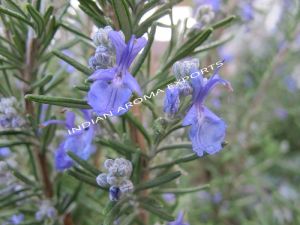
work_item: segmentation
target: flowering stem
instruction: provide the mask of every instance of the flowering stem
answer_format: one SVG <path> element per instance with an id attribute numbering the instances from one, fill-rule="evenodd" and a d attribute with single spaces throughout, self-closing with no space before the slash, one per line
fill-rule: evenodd
<path id="1" fill-rule="evenodd" d="M 26 59 L 24 68 L 22 72 L 23 79 L 29 82 L 33 80 L 32 73 L 33 75 L 36 71 L 36 61 L 38 49 L 38 43 L 37 39 L 33 38 L 33 31 L 30 29 L 28 32 L 28 36 L 26 50 Z M 40 173 L 39 173 L 42 178 L 44 189 L 44 194 L 49 198 L 51 198 L 53 194 L 53 190 L 48 171 L 48 164 L 47 160 L 46 155 L 41 152 L 38 146 L 34 146 L 34 153 L 37 159 L 37 161 L 39 165 L 38 167 L 40 171 Z M 25 103 L 26 113 L 34 117 L 34 107 L 32 102 L 28 100 L 25 100 Z M 29 94 L 30 90 L 29 91 L 30 86 L 28 85 L 29 86 L 25 87 L 24 94 Z"/>

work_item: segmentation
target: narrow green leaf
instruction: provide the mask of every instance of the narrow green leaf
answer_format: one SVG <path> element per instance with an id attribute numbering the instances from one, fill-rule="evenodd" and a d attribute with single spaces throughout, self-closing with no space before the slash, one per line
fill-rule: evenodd
<path id="1" fill-rule="evenodd" d="M 101 187 L 96 183 L 96 179 L 90 176 L 89 176 L 82 174 L 79 173 L 71 170 L 68 170 L 67 173 L 75 178 L 80 181 L 82 181 L 82 182 L 98 188 L 101 189 L 107 190 Z"/>
<path id="2" fill-rule="evenodd" d="M 30 186 L 35 186 L 35 183 L 24 175 L 22 174 L 18 171 L 11 167 L 8 168 L 12 171 L 12 173 L 13 175 L 20 180 L 26 184 Z"/>
<path id="3" fill-rule="evenodd" d="M 43 17 L 44 22 L 46 23 L 44 24 L 48 24 L 50 17 L 52 14 L 54 10 L 54 7 L 53 6 L 49 6 L 46 11 Z"/>
<path id="4" fill-rule="evenodd" d="M 192 52 L 193 52 L 195 48 L 201 45 L 211 34 L 213 30 L 212 28 L 209 28 L 200 33 L 200 35 L 193 37 L 185 42 L 177 52 L 174 58 L 173 58 L 168 62 L 168 66 L 181 59 L 187 56 Z"/>
<path id="5" fill-rule="evenodd" d="M 132 24 L 129 9 L 129 7 L 125 0 L 112 0 L 113 9 L 114 9 L 119 25 L 122 31 L 124 32 L 125 38 L 127 41 L 131 37 L 132 31 Z"/>
<path id="6" fill-rule="evenodd" d="M 195 55 L 208 50 L 216 48 L 231 40 L 233 37 L 232 35 L 230 36 L 220 40 L 214 41 L 205 45 L 201 46 L 201 47 L 196 49 L 192 54 L 191 52 L 191 55 Z"/>
<path id="7" fill-rule="evenodd" d="M 76 86 L 78 85 L 74 86 L 74 88 L 84 92 L 88 92 L 90 88 L 90 87 L 86 85 L 84 85 L 78 86 L 80 85 Z"/>
<path id="8" fill-rule="evenodd" d="M 25 18 L 21 15 L 20 14 L 8 9 L 1 6 L 0 7 L 0 13 L 2 13 L 12 17 L 29 25 L 32 27 L 33 27 L 33 24 L 26 18 Z"/>
<path id="9" fill-rule="evenodd" d="M 82 183 L 78 183 L 80 184 L 77 186 L 69 200 L 66 202 L 62 209 L 62 212 L 65 212 L 69 207 L 77 198 L 79 194 L 82 189 Z"/>
<path id="10" fill-rule="evenodd" d="M 175 195 L 184 194 L 191 193 L 201 191 L 204 189 L 208 188 L 211 186 L 208 184 L 204 184 L 206 185 L 201 185 L 197 187 L 187 188 L 177 188 L 161 189 L 156 190 L 152 193 L 160 194 L 169 193 L 177 194 Z"/>
<path id="11" fill-rule="evenodd" d="M 15 46 L 18 50 L 19 53 L 23 53 L 25 50 L 25 43 L 20 36 L 13 34 L 12 37 L 13 42 Z"/>
<path id="12" fill-rule="evenodd" d="M 19 190 L 17 190 L 7 194 L 0 197 L 0 202 L 3 202 L 11 198 L 12 197 L 16 196 L 23 192 L 25 192 L 31 189 L 28 187 L 27 188 L 23 188 Z"/>
<path id="13" fill-rule="evenodd" d="M 170 9 L 166 9 L 164 10 L 163 10 L 153 14 L 152 16 L 147 19 L 139 26 L 137 26 L 137 31 L 136 29 L 134 33 L 138 36 L 137 37 L 143 36 L 142 35 L 147 32 L 148 28 L 156 21 L 160 18 L 164 16 L 165 15 L 170 13 Z"/>
<path id="14" fill-rule="evenodd" d="M 156 6 L 160 4 L 160 0 L 154 0 L 150 1 L 145 4 L 144 5 L 142 9 L 137 13 L 136 17 L 136 21 L 139 22 L 143 15 L 145 15 L 148 11 L 152 9 Z"/>
<path id="15" fill-rule="evenodd" d="M 28 142 L 16 141 L 13 141 L 9 142 L 0 142 L 0 148 L 5 147 L 12 147 L 18 145 L 29 145 L 32 143 Z"/>
<path id="16" fill-rule="evenodd" d="M 173 172 L 154 179 L 140 184 L 141 185 L 136 186 L 135 191 L 137 192 L 142 190 L 156 187 L 169 182 L 181 176 L 181 172 L 177 171 L 175 172 Z"/>
<path id="17" fill-rule="evenodd" d="M 140 69 L 146 58 L 151 48 L 152 44 L 153 43 L 156 31 L 157 24 L 155 23 L 151 26 L 151 30 L 148 37 L 148 41 L 147 44 L 141 54 L 138 58 L 138 59 L 134 65 L 132 69 L 132 75 L 135 76 Z"/>
<path id="18" fill-rule="evenodd" d="M 98 142 L 103 145 L 109 147 L 118 152 L 122 154 L 126 153 L 125 155 L 129 153 L 129 154 L 134 153 L 140 152 L 133 147 L 120 143 L 115 140 L 110 140 L 100 139 L 96 142 Z M 142 155 L 146 157 L 148 157 L 148 156 L 141 152 Z"/>
<path id="19" fill-rule="evenodd" d="M 0 204 L 0 208 L 4 208 L 8 206 L 12 205 L 16 203 L 30 198 L 38 195 L 40 193 L 36 192 L 31 194 L 30 194 L 16 198 L 11 199 L 8 201 L 4 202 Z"/>
<path id="20" fill-rule="evenodd" d="M 50 16 L 50 20 L 49 25 L 48 23 L 45 33 L 46 31 L 47 35 L 44 35 L 42 43 L 42 47 L 43 46 L 39 52 L 40 57 L 48 47 L 49 46 L 51 41 L 52 41 L 54 36 L 56 32 L 59 27 L 59 24 L 57 24 L 56 19 L 53 15 L 51 18 Z"/>
<path id="21" fill-rule="evenodd" d="M 1 55 L 7 59 L 7 62 L 11 63 L 9 64 L 13 63 L 13 65 L 17 65 L 16 66 L 21 64 L 21 59 L 12 53 L 6 48 L 2 46 L 0 46 L 0 55 Z"/>
<path id="22" fill-rule="evenodd" d="M 57 125 L 56 124 L 52 124 L 48 126 L 43 128 L 42 131 L 43 131 L 42 134 L 41 140 L 42 144 L 41 145 L 42 153 L 43 155 L 46 154 L 47 150 L 47 148 L 53 139 L 54 138 L 57 127 Z M 55 119 L 57 117 L 51 117 L 51 119 Z M 42 120 L 41 122 L 43 122 Z"/>
<path id="23" fill-rule="evenodd" d="M 93 72 L 94 71 L 85 66 L 79 63 L 75 60 L 68 56 L 56 50 L 54 50 L 53 53 L 55 55 L 61 59 L 65 61 L 80 71 L 87 75 L 91 75 Z"/>
<path id="24" fill-rule="evenodd" d="M 87 104 L 85 100 L 75 99 L 71 98 L 57 97 L 46 96 L 42 95 L 37 95 L 29 94 L 25 96 L 25 99 L 36 102 L 41 103 L 60 106 L 71 108 L 90 109 L 91 107 Z"/>
<path id="25" fill-rule="evenodd" d="M 113 201 L 108 201 L 106 205 L 103 209 L 103 214 L 106 215 L 110 212 L 108 211 L 112 211 L 110 210 L 115 206 L 117 202 Z"/>
<path id="26" fill-rule="evenodd" d="M 80 6 L 79 4 L 79 8 L 89 16 L 90 16 L 97 26 L 100 27 L 107 25 L 107 21 L 105 19 L 103 12 L 99 8 L 95 2 L 91 0 L 79 0 Z"/>
<path id="27" fill-rule="evenodd" d="M 129 199 L 130 198 L 126 197 L 120 200 L 115 204 L 113 206 L 109 212 L 107 214 L 103 223 L 103 225 L 112 225 L 115 220 L 116 220 L 119 213 L 121 209 L 121 207 L 129 201 Z"/>
<path id="28" fill-rule="evenodd" d="M 13 52 L 13 53 L 18 55 L 18 59 L 19 57 L 21 60 L 21 56 L 23 53 L 24 52 L 20 51 L 19 50 L 14 44 L 10 42 L 11 41 L 7 39 L 1 36 L 0 35 L 0 40 L 3 42 L 1 43 L 4 47 L 3 43 L 4 45 L 3 41 L 4 42 L 10 47 Z"/>
<path id="29" fill-rule="evenodd" d="M 133 166 L 134 170 L 133 168 L 132 180 L 134 184 L 138 184 L 140 180 L 141 174 L 140 174 L 142 170 L 141 169 L 142 164 L 141 161 L 141 156 L 140 152 L 138 152 L 134 154 L 133 153 L 132 160 L 131 159 Z"/>
<path id="30" fill-rule="evenodd" d="M 61 74 L 57 76 L 53 79 L 52 80 L 49 84 L 45 86 L 45 88 L 44 93 L 47 94 L 49 92 L 64 81 L 66 77 L 64 76 L 60 76 L 64 74 L 62 73 L 61 73 Z"/>
<path id="31" fill-rule="evenodd" d="M 17 135 L 25 135 L 30 136 L 32 135 L 28 132 L 21 130 L 1 130 L 0 132 L 0 136 L 3 135 L 14 135 L 12 136 Z"/>
<path id="32" fill-rule="evenodd" d="M 181 144 L 177 144 L 164 146 L 160 148 L 156 151 L 156 153 L 167 150 L 180 149 L 192 149 L 192 144 L 190 143 L 185 143 L 187 144 L 182 143 Z"/>
<path id="33" fill-rule="evenodd" d="M 35 160 L 33 153 L 33 152 L 30 147 L 30 146 L 27 145 L 26 147 L 29 157 L 29 161 L 31 165 L 32 169 L 32 172 L 34 176 L 36 181 L 40 180 L 39 179 L 37 171 L 37 168 Z"/>
<path id="34" fill-rule="evenodd" d="M 211 26 L 213 27 L 211 28 L 215 29 L 226 26 L 227 25 L 236 19 L 236 16 L 232 15 L 228 17 L 220 21 L 219 21 Z"/>
<path id="35" fill-rule="evenodd" d="M 91 165 L 85 160 L 84 160 L 79 157 L 74 153 L 70 151 L 69 150 L 67 154 L 76 162 L 85 169 L 92 174 L 92 175 L 97 176 L 101 173 L 101 171 Z"/>
<path id="36" fill-rule="evenodd" d="M 45 23 L 42 16 L 40 14 L 32 5 L 28 4 L 27 3 L 26 7 L 29 13 L 34 21 L 36 25 L 35 28 L 37 33 L 39 37 L 41 36 L 44 30 L 45 24 Z"/>
<path id="37" fill-rule="evenodd" d="M 35 89 L 43 86 L 52 80 L 53 76 L 52 75 L 49 75 L 45 76 L 41 79 L 37 81 L 30 86 L 30 92 L 31 92 Z"/>
<path id="38" fill-rule="evenodd" d="M 8 5 L 15 11 L 20 14 L 23 14 L 21 15 L 25 18 L 27 18 L 27 16 L 23 11 L 14 1 L 10 0 L 5 0 Z"/>
<path id="39" fill-rule="evenodd" d="M 60 23 L 61 27 L 62 27 L 67 30 L 89 41 L 93 40 L 91 38 L 84 34 L 79 31 L 78 30 L 78 29 L 73 27 L 69 24 L 64 23 L 66 22 L 62 22 Z"/>
<path id="40" fill-rule="evenodd" d="M 140 203 L 142 207 L 151 213 L 155 214 L 155 215 L 164 220 L 169 221 L 173 221 L 176 219 L 171 215 L 167 213 L 169 212 L 166 212 L 163 208 L 159 208 L 148 203 L 147 204 L 145 203 Z"/>
<path id="41" fill-rule="evenodd" d="M 156 169 L 168 167 L 182 163 L 183 163 L 195 160 L 199 158 L 199 156 L 193 153 L 188 155 L 187 155 L 173 161 L 159 165 L 149 168 L 152 169 Z"/>
<path id="42" fill-rule="evenodd" d="M 121 220 L 121 224 L 119 225 L 128 225 L 132 224 L 135 219 L 137 216 L 137 212 L 134 212 L 128 215 L 127 214 L 125 218 L 122 222 Z"/>
<path id="43" fill-rule="evenodd" d="M 18 67 L 17 66 L 5 65 L 4 66 L 0 66 L 0 70 L 7 70 L 18 69 Z"/>

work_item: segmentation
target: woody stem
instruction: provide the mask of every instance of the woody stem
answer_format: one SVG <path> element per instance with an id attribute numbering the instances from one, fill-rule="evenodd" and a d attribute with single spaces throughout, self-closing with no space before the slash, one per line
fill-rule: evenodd
<path id="1" fill-rule="evenodd" d="M 129 125 L 131 137 L 135 144 L 140 148 L 142 152 L 147 153 L 147 149 L 145 143 L 144 137 L 143 136 L 134 125 L 130 123 Z M 140 173 L 141 178 L 141 182 L 143 182 L 149 179 L 149 174 L 148 163 L 147 159 L 143 156 L 142 155 L 140 159 L 141 161 L 141 175 Z M 143 119 L 140 106 L 136 105 L 132 108 L 132 112 L 135 118 L 137 118 L 142 124 Z M 140 220 L 142 221 L 144 225 L 148 225 L 148 213 L 145 211 L 141 211 L 139 215 Z M 147 196 L 148 194 L 147 190 L 141 192 L 142 197 L 143 196 Z"/>

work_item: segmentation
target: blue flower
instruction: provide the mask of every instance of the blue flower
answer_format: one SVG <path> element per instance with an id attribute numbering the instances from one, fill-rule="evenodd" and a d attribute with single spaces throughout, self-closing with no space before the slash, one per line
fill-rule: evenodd
<path id="1" fill-rule="evenodd" d="M 41 201 L 38 207 L 39 207 L 39 209 L 35 214 L 35 218 L 37 221 L 41 221 L 48 218 L 49 219 L 55 219 L 57 215 L 57 210 L 53 207 L 51 202 L 48 200 L 44 200 L 42 201 Z"/>
<path id="2" fill-rule="evenodd" d="M 221 0 L 194 0 L 194 1 L 196 5 L 200 5 L 207 4 L 212 6 L 214 11 L 219 11 L 220 9 L 221 4 Z"/>
<path id="3" fill-rule="evenodd" d="M 11 152 L 9 148 L 7 147 L 4 147 L 0 148 L 0 157 L 2 158 L 6 158 L 10 156 L 11 154 Z"/>
<path id="4" fill-rule="evenodd" d="M 176 198 L 175 194 L 171 193 L 166 193 L 162 195 L 162 197 L 166 202 L 170 204 L 174 204 L 176 202 Z"/>
<path id="5" fill-rule="evenodd" d="M 168 116 L 172 117 L 177 113 L 179 109 L 180 102 L 179 95 L 180 97 L 180 92 L 179 88 L 175 87 L 171 88 L 167 88 L 166 92 L 166 96 L 164 102 L 164 112 L 167 113 Z"/>
<path id="6" fill-rule="evenodd" d="M 241 17 L 244 19 L 242 20 L 248 21 L 252 20 L 254 18 L 254 14 L 253 7 L 251 3 L 244 3 L 243 5 L 242 3 L 241 10 Z"/>
<path id="7" fill-rule="evenodd" d="M 175 221 L 169 222 L 168 225 L 189 225 L 189 223 L 184 222 L 183 218 L 184 216 L 184 214 L 181 210 L 178 214 L 178 215 Z"/>
<path id="8" fill-rule="evenodd" d="M 110 31 L 108 35 L 110 40 L 113 44 L 115 48 L 116 54 L 116 64 L 114 67 L 106 69 L 99 69 L 94 72 L 88 79 L 94 81 L 88 93 L 88 103 L 93 109 L 97 114 L 111 113 L 114 115 L 120 115 L 126 112 L 125 110 L 121 110 L 119 113 L 119 107 L 124 107 L 124 104 L 128 102 L 131 96 L 133 91 L 140 95 L 142 94 L 140 87 L 135 78 L 130 74 L 128 70 L 131 64 L 137 55 L 140 51 L 146 44 L 146 39 L 142 37 L 137 39 L 133 35 L 126 45 L 122 35 L 118 32 L 114 31 Z"/>
<path id="9" fill-rule="evenodd" d="M 11 217 L 9 220 L 1 224 L 4 225 L 16 225 L 21 224 L 24 220 L 24 215 L 20 213 L 21 214 L 16 214 L 12 216 Z"/>
<path id="10" fill-rule="evenodd" d="M 113 186 L 109 188 L 109 197 L 111 201 L 118 201 L 120 199 L 121 193 L 120 188 L 115 186 Z"/>
<path id="11" fill-rule="evenodd" d="M 23 128 L 26 124 L 26 122 L 19 112 L 20 112 L 20 109 L 18 101 L 15 97 L 11 97 L 3 98 L 5 97 L 1 98 L 0 99 L 0 131 L 1 129 L 18 128 Z"/>
<path id="12" fill-rule="evenodd" d="M 207 108 L 204 104 L 206 98 L 210 92 L 217 84 L 221 84 L 225 85 L 232 90 L 229 82 L 222 79 L 215 73 L 208 79 L 204 78 L 200 72 L 195 72 L 195 77 L 193 74 L 191 81 L 193 89 L 192 101 L 192 105 L 185 117 L 182 124 L 184 126 L 192 125 L 189 133 L 189 137 L 192 141 L 193 151 L 197 153 L 198 156 L 203 156 L 204 152 L 206 152 L 209 154 L 214 154 L 222 149 L 222 143 L 225 138 L 226 125 L 224 121 Z"/>
<path id="13" fill-rule="evenodd" d="M 68 156 L 67 151 L 71 151 L 81 158 L 85 160 L 89 158 L 91 154 L 95 152 L 95 147 L 92 142 L 95 132 L 95 127 L 92 125 L 85 129 L 86 130 L 78 131 L 71 135 L 67 135 L 61 143 L 55 153 L 55 165 L 57 170 L 63 170 L 72 167 L 74 163 L 72 159 Z M 72 112 L 66 112 L 66 121 L 58 120 L 50 120 L 43 123 L 42 125 L 45 126 L 52 124 L 61 124 L 65 125 L 67 129 L 72 129 L 75 125 L 75 114 Z M 86 121 L 91 121 L 91 112 L 87 110 L 81 110 L 83 114 Z"/>

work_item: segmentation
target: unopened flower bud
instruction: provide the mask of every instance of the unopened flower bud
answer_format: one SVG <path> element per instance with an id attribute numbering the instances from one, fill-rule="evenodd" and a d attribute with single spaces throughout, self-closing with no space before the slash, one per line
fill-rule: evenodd
<path id="1" fill-rule="evenodd" d="M 133 192 L 134 188 L 134 186 L 132 182 L 130 180 L 126 179 L 127 180 L 123 180 L 119 187 L 121 192 L 124 193 L 129 193 Z"/>
<path id="2" fill-rule="evenodd" d="M 107 183 L 112 186 L 117 186 L 119 183 L 119 179 L 115 176 L 111 174 L 108 174 L 107 177 Z"/>
<path id="3" fill-rule="evenodd" d="M 154 121 L 153 128 L 155 136 L 159 136 L 159 135 L 163 134 L 167 126 L 167 120 L 161 117 L 158 118 Z"/>
<path id="4" fill-rule="evenodd" d="M 177 61 L 173 66 L 172 69 L 175 76 L 177 80 L 183 79 L 187 76 L 188 76 L 199 68 L 199 60 L 194 58 L 193 59 L 181 61 Z"/>
<path id="5" fill-rule="evenodd" d="M 108 33 L 113 30 L 112 27 L 108 26 L 104 27 L 106 28 L 99 28 L 97 32 L 95 34 L 93 38 L 93 41 L 96 46 L 103 45 L 108 45 L 110 41 L 109 40 Z"/>
<path id="6" fill-rule="evenodd" d="M 104 165 L 105 169 L 109 170 L 113 165 L 114 164 L 114 160 L 112 159 L 107 159 L 106 161 L 105 159 Z"/>
<path id="7" fill-rule="evenodd" d="M 211 5 L 203 5 L 198 8 L 197 17 L 196 15 L 197 20 L 200 24 L 204 24 L 204 25 L 208 24 L 214 19 L 215 15 L 215 14 Z"/>
<path id="8" fill-rule="evenodd" d="M 96 181 L 99 186 L 104 187 L 109 187 L 109 183 L 107 181 L 107 175 L 105 173 L 101 173 L 103 174 L 99 174 L 96 178 Z"/>
<path id="9" fill-rule="evenodd" d="M 132 172 L 132 166 L 131 162 L 123 158 L 117 158 L 114 163 L 114 167 L 118 168 L 117 169 L 115 172 L 115 175 L 121 177 L 130 177 Z"/>
<path id="10" fill-rule="evenodd" d="M 111 188 L 110 186 L 109 193 L 109 197 L 111 201 L 117 201 L 119 200 L 121 196 L 121 192 L 119 188 L 120 187 L 113 186 Z"/>

